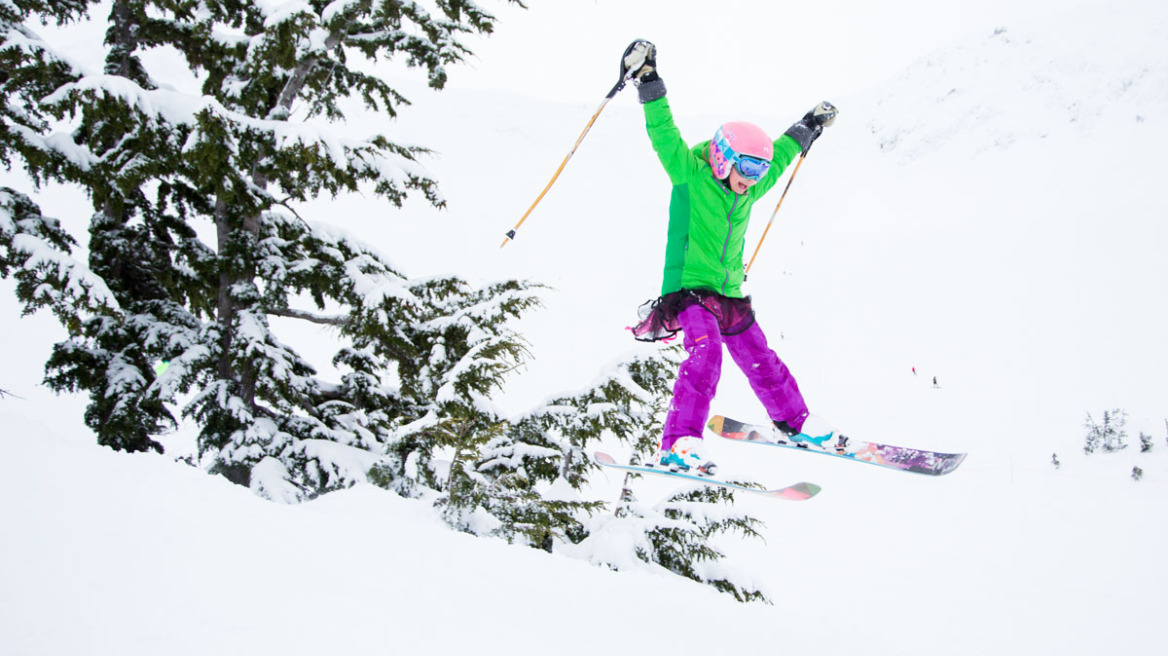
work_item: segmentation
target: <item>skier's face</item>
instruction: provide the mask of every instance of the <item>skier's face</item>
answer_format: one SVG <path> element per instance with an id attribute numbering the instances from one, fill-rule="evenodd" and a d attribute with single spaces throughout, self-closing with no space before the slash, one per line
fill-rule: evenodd
<path id="1" fill-rule="evenodd" d="M 758 181 L 741 176 L 735 167 L 731 167 L 731 169 L 728 180 L 728 185 L 733 192 L 740 195 L 745 194 L 747 190 Z"/>

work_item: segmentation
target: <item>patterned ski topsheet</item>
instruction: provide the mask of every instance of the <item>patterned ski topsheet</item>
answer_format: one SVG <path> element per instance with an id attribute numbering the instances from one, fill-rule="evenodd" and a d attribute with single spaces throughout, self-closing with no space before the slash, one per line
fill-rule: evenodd
<path id="1" fill-rule="evenodd" d="M 823 449 L 812 446 L 801 447 L 791 443 L 779 444 L 774 442 L 776 429 L 772 427 L 748 424 L 719 415 L 713 417 L 707 424 L 708 428 L 723 438 L 763 445 L 824 454 L 867 463 L 887 468 L 927 475 L 938 476 L 950 473 L 958 467 L 967 455 L 963 453 L 942 453 L 926 450 L 866 442 L 849 438 L 845 448 L 841 451 Z"/>
<path id="2" fill-rule="evenodd" d="M 811 483 L 801 482 L 783 488 L 764 490 L 748 487 L 711 477 L 700 476 L 678 471 L 678 473 L 664 468 L 622 464 L 617 462 L 611 455 L 599 451 L 594 453 L 594 458 L 597 463 L 603 466 L 634 472 L 680 478 L 701 483 L 750 493 L 767 497 L 795 501 L 810 499 L 821 491 L 820 487 Z"/>

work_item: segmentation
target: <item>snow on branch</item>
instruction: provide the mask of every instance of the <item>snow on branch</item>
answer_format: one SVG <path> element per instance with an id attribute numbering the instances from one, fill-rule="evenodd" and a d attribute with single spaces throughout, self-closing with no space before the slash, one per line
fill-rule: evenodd
<path id="1" fill-rule="evenodd" d="M 426 176 L 425 168 L 375 137 L 360 139 L 342 136 L 339 131 L 320 124 L 256 118 L 229 109 L 212 96 L 190 94 L 170 89 L 146 89 L 126 77 L 99 74 L 85 76 L 76 81 L 63 85 L 40 101 L 45 106 L 66 106 L 83 96 L 100 96 L 119 100 L 148 118 L 169 125 L 190 127 L 196 131 L 187 143 L 192 145 L 197 137 L 200 117 L 209 116 L 224 122 L 241 131 L 255 131 L 270 134 L 277 148 L 303 147 L 317 150 L 329 161 L 341 168 L 355 167 L 384 181 L 393 183 Z M 42 140 L 43 148 L 62 153 L 84 169 L 93 166 L 93 156 L 66 134 L 58 134 Z"/>
<path id="2" fill-rule="evenodd" d="M 65 53 L 54 48 L 33 31 L 24 25 L 3 26 L 8 29 L 0 46 L 0 50 L 6 50 L 12 48 L 18 49 L 31 56 L 43 56 L 52 61 L 57 61 L 69 68 L 75 76 L 83 76 L 91 73 L 92 69 L 83 62 L 71 57 Z"/>
<path id="3" fill-rule="evenodd" d="M 23 287 L 23 300 L 34 307 L 50 306 L 61 312 L 78 305 L 94 312 L 102 308 L 117 309 L 119 305 L 103 279 L 89 269 L 85 263 L 73 258 L 68 251 L 70 241 L 54 222 L 40 215 L 39 210 L 28 198 L 6 189 L 0 189 L 0 273 L 7 275 L 8 267 L 15 266 Z"/>
<path id="4" fill-rule="evenodd" d="M 304 320 L 313 323 L 325 325 L 342 326 L 347 324 L 351 320 L 347 317 L 335 316 L 331 317 L 327 317 L 304 311 L 287 309 L 268 309 L 267 314 L 274 316 Z"/>

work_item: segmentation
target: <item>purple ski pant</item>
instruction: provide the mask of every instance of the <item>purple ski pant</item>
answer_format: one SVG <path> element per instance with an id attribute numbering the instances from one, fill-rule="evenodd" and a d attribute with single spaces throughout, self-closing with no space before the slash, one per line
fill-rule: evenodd
<path id="1" fill-rule="evenodd" d="M 801 425 L 809 412 L 793 376 L 767 343 L 764 333 L 756 321 L 745 333 L 729 336 L 722 335 L 716 317 L 701 305 L 691 305 L 677 316 L 685 335 L 683 343 L 688 356 L 680 366 L 678 378 L 674 385 L 672 401 L 666 418 L 661 447 L 667 451 L 678 438 L 689 436 L 701 438 L 721 373 L 723 343 L 727 347 L 734 361 L 746 376 L 751 387 L 772 420 L 787 421 L 793 425 Z"/>

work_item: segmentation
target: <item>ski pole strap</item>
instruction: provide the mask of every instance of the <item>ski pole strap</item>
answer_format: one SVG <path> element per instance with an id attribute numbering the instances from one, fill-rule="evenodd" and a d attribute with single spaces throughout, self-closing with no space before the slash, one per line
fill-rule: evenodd
<path id="1" fill-rule="evenodd" d="M 611 99 L 620 91 L 624 88 L 627 82 L 631 78 L 627 77 L 622 77 L 618 82 L 609 92 L 606 96 L 607 99 Z"/>
<path id="2" fill-rule="evenodd" d="M 809 151 L 809 149 L 802 152 L 774 211 L 771 216 L 744 272 L 744 282 L 751 268 L 754 262 L 782 204 L 800 167 Z"/>

